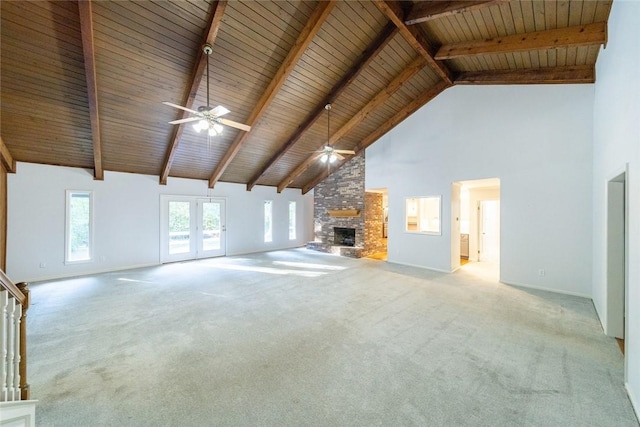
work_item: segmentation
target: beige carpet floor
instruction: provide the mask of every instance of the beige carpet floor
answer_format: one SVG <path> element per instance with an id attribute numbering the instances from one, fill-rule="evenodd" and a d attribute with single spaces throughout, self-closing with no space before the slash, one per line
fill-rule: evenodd
<path id="1" fill-rule="evenodd" d="M 33 284 L 29 326 L 30 380 L 33 397 L 38 400 L 37 426 L 550 426 L 638 426 L 623 386 L 623 358 L 614 339 L 604 336 L 589 299 L 511 287 L 498 283 L 490 273 L 473 270 L 473 262 L 451 275 L 366 259 L 356 260 L 301 249 L 196 261 Z"/>

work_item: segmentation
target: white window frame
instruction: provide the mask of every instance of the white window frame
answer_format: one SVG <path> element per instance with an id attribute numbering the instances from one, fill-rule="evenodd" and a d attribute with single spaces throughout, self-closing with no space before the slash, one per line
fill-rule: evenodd
<path id="1" fill-rule="evenodd" d="M 289 240 L 295 240 L 297 237 L 297 205 L 296 201 L 289 201 L 288 205 L 288 209 L 289 216 L 288 220 L 289 234 Z"/>
<path id="2" fill-rule="evenodd" d="M 438 195 L 436 196 L 422 196 L 406 197 L 405 202 L 405 232 L 410 233 L 430 235 L 442 235 L 442 197 Z M 437 201 L 437 207 L 425 213 L 427 203 L 432 203 Z M 430 221 L 427 216 L 432 216 Z M 415 229 L 411 226 L 415 224 Z"/>
<path id="3" fill-rule="evenodd" d="M 76 264 L 92 262 L 93 260 L 94 226 L 94 222 L 93 191 L 87 190 L 66 190 L 65 215 L 65 246 L 64 250 L 65 254 L 65 264 Z M 89 226 L 88 249 L 89 259 L 72 260 L 70 259 L 71 251 L 71 235 L 70 237 L 71 229 L 71 200 L 74 194 L 86 194 L 89 198 Z"/>
<path id="4" fill-rule="evenodd" d="M 273 200 L 264 200 L 263 205 L 263 227 L 265 228 L 263 237 L 264 243 L 273 243 Z M 270 215 L 269 230 L 266 229 L 267 222 L 266 207 L 269 206 L 270 211 Z"/>

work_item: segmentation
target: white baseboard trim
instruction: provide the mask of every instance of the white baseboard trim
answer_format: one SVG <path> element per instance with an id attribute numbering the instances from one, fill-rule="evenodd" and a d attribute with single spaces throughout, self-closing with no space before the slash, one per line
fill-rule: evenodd
<path id="1" fill-rule="evenodd" d="M 57 275 L 49 276 L 42 278 L 38 278 L 27 280 L 22 281 L 32 284 L 30 283 L 44 282 L 52 280 L 56 280 L 70 278 L 76 278 L 95 274 L 99 274 L 115 272 L 155 266 L 162 265 L 157 263 L 144 263 L 146 264 L 141 264 L 129 266 L 115 267 L 110 268 L 93 270 L 88 272 L 84 272 L 66 273 Z"/>
<path id="2" fill-rule="evenodd" d="M 446 270 L 429 267 L 407 263 L 392 261 L 387 260 L 388 263 L 396 264 L 406 266 L 418 268 L 437 272 L 442 273 L 449 274 L 453 272 L 450 270 Z"/>
<path id="3" fill-rule="evenodd" d="M 515 282 L 513 281 L 500 279 L 500 282 L 507 285 L 538 290 L 550 292 L 567 295 L 575 296 L 590 299 L 592 299 L 591 295 L 587 294 L 580 293 L 551 288 L 537 286 Z"/>
<path id="4" fill-rule="evenodd" d="M 636 417 L 639 423 L 640 423 L 640 405 L 636 398 L 634 393 L 630 387 L 628 382 L 625 382 L 625 388 L 627 392 L 628 397 L 630 401 Z"/>
<path id="5" fill-rule="evenodd" d="M 38 277 L 18 280 L 20 282 L 35 283 L 61 279 L 81 277 L 96 274 L 100 274 L 149 267 L 158 266 L 175 262 L 177 263 L 182 262 L 197 261 L 197 259 L 190 259 L 178 261 L 167 262 L 163 262 L 158 258 L 157 262 L 146 263 L 126 266 L 113 266 L 108 268 L 104 268 L 81 272 L 66 272 L 49 276 Z M 237 256 L 254 254 L 266 252 L 271 252 L 292 249 L 303 249 L 306 247 L 304 246 L 294 246 L 278 247 L 250 252 L 228 253 L 222 256 Z"/>
<path id="6" fill-rule="evenodd" d="M 580 293 L 556 289 L 536 286 L 516 282 L 512 281 L 507 281 L 500 279 L 499 282 L 507 285 L 538 290 L 579 297 L 586 298 L 590 300 L 592 299 L 591 295 L 587 294 Z M 389 263 L 401 265 L 423 269 L 433 271 L 441 273 L 449 274 L 453 273 L 461 268 L 461 266 L 453 270 L 446 270 L 429 267 L 407 263 L 386 260 Z"/>

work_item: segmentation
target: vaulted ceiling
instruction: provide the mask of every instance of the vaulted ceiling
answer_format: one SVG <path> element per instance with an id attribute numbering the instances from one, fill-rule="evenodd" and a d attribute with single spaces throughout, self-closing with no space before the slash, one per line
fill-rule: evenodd
<path id="1" fill-rule="evenodd" d="M 170 176 L 208 180 L 210 188 L 220 181 L 257 185 L 299 188 L 305 193 L 327 176 L 327 167 L 315 159 L 314 152 L 327 143 L 359 153 L 438 94 L 455 84 L 593 83 L 599 47 L 605 43 L 611 1 L 486 0 L 482 1 L 267 1 L 161 0 L 1 1 L 1 90 L 0 157 L 9 171 L 15 170 L 15 160 L 93 169 L 96 179 L 103 179 L 105 170 L 157 175 L 161 184 Z M 195 132 L 190 124 L 174 125 L 167 123 L 190 115 L 161 103 L 167 101 L 194 109 L 207 104 L 206 61 L 210 64 L 210 104 L 224 106 L 231 111 L 225 118 L 252 126 L 250 133 L 226 127 L 222 135 L 210 138 Z M 202 52 L 205 42 L 214 46 L 209 58 Z M 329 132 L 325 104 L 332 104 Z"/>

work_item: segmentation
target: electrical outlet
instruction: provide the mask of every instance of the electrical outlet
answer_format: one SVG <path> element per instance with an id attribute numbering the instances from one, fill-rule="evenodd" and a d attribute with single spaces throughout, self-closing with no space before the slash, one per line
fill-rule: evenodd
<path id="1" fill-rule="evenodd" d="M 39 267 L 40 268 L 46 268 L 46 263 L 44 262 L 40 262 Z"/>
<path id="2" fill-rule="evenodd" d="M 539 276 L 545 276 L 546 273 L 544 269 L 539 269 L 538 272 Z"/>

